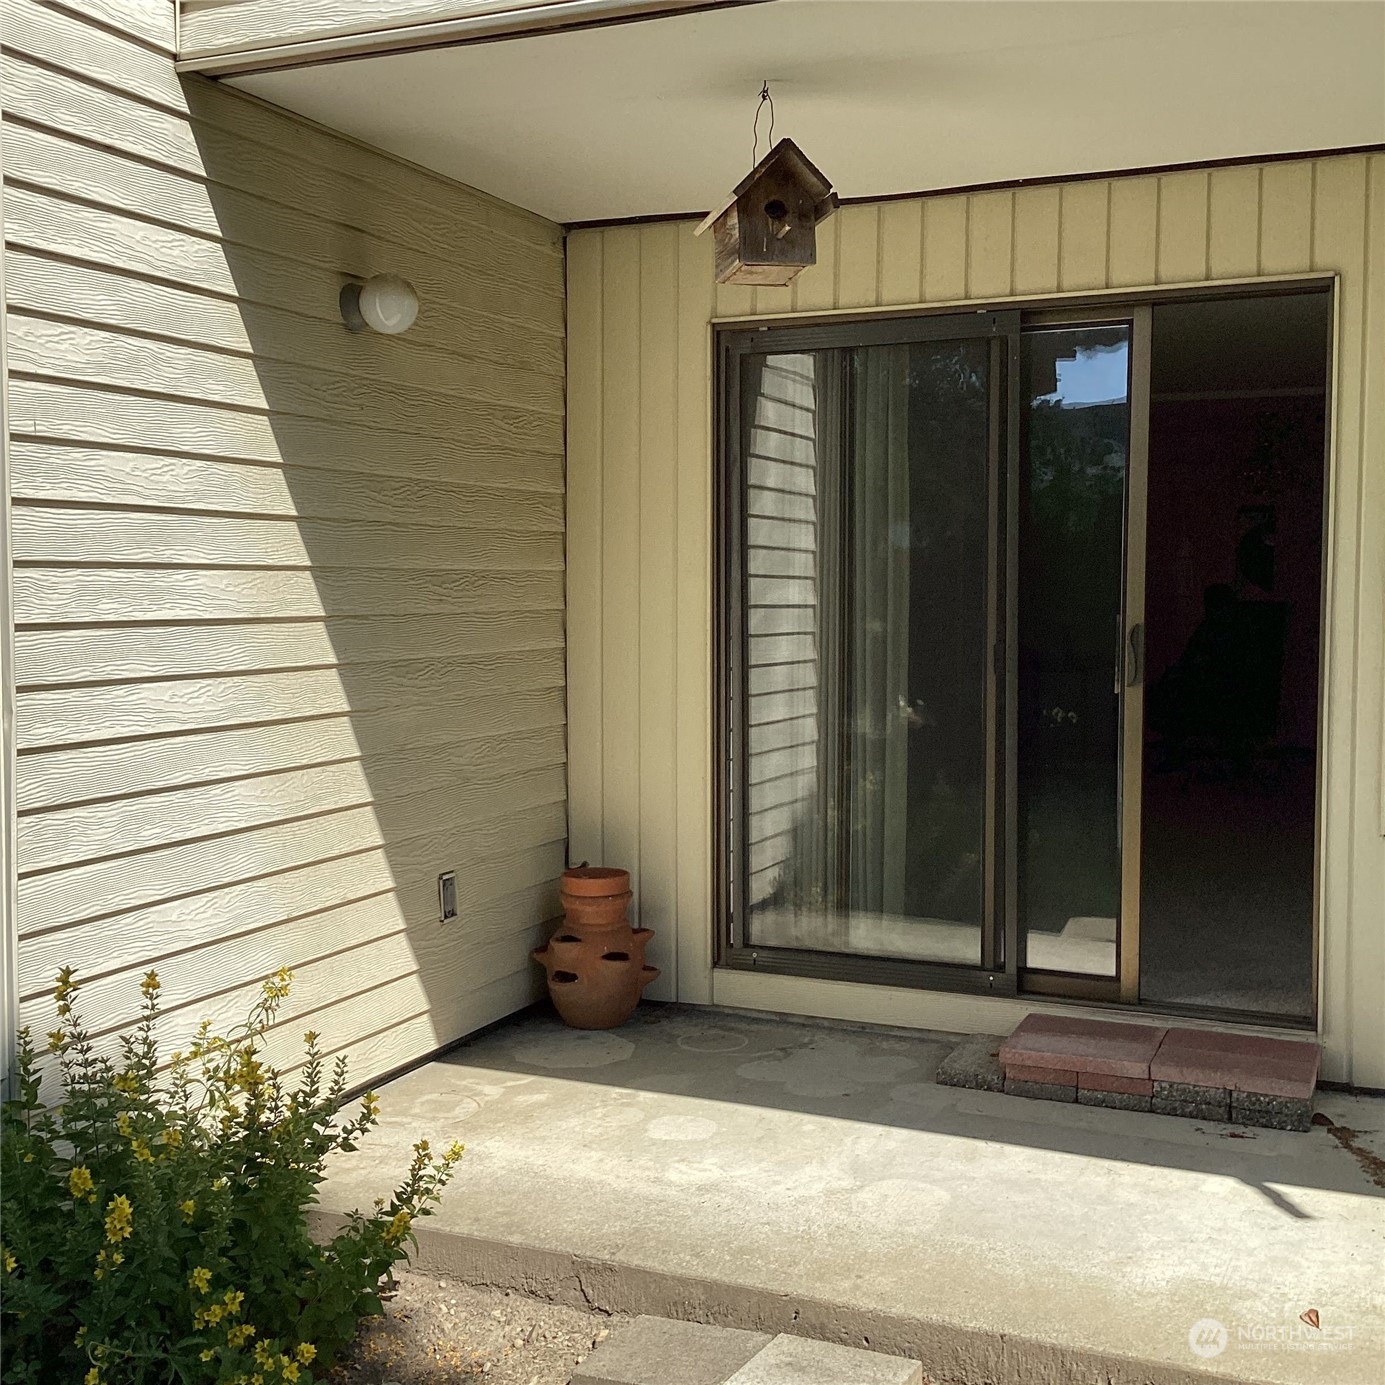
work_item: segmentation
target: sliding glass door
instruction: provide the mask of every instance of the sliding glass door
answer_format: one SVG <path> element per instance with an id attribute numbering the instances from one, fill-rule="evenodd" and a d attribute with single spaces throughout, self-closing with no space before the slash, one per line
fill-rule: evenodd
<path id="1" fill-rule="evenodd" d="M 1166 1004 L 1303 1017 L 1312 1011 L 1317 682 L 1328 298 L 1320 289 L 1275 296 L 720 331 L 722 555 L 720 648 L 722 964 L 893 984 Z M 1162 322 L 1164 354 L 1155 361 L 1152 329 Z"/>
<path id="2" fill-rule="evenodd" d="M 925 982 L 945 967 L 950 985 L 1117 998 L 1136 984 L 1140 796 L 1145 426 L 1148 311 L 1068 320 L 1007 312 L 724 335 L 728 643 L 725 691 L 731 961 L 871 979 Z"/>

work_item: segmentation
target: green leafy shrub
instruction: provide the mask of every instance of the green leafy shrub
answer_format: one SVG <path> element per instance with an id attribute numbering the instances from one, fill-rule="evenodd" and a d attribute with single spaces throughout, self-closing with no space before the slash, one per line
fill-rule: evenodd
<path id="1" fill-rule="evenodd" d="M 309 1234 L 306 1215 L 330 1153 L 350 1150 L 378 1118 L 378 1100 L 367 1092 L 353 1118 L 339 1121 L 348 1076 L 344 1058 L 327 1067 L 314 1032 L 305 1035 L 306 1059 L 293 1086 L 262 1059 L 265 1036 L 291 984 L 287 970 L 272 977 L 245 1023 L 223 1037 L 203 1022 L 189 1049 L 161 1065 L 155 1035 L 160 984 L 155 972 L 146 974 L 138 1023 L 121 1041 L 117 1061 L 100 1053 L 76 1009 L 77 985 L 65 969 L 55 990 L 61 1027 L 47 1037 L 60 1069 L 61 1097 L 52 1107 L 42 1100 L 40 1062 L 26 1030 L 20 1037 L 17 1096 L 4 1104 L 0 1153 L 3 1385 L 162 1385 L 166 1382 L 310 1385 L 354 1336 L 361 1317 L 380 1312 L 380 1283 L 414 1243 L 411 1222 L 432 1210 L 462 1151 L 456 1144 L 439 1158 L 420 1140 L 401 1186 L 368 1215 L 354 1213 L 329 1243 L 318 1245 Z"/>

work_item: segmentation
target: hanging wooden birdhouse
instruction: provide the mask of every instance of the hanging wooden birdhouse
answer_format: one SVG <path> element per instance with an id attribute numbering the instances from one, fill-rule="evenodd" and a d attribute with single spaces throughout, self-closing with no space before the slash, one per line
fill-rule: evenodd
<path id="1" fill-rule="evenodd" d="M 816 263 L 815 225 L 836 209 L 838 199 L 829 182 L 789 138 L 781 139 L 737 187 L 728 200 L 697 227 L 696 235 L 712 228 L 714 234 L 716 282 L 766 286 L 788 286 L 804 268 Z"/>

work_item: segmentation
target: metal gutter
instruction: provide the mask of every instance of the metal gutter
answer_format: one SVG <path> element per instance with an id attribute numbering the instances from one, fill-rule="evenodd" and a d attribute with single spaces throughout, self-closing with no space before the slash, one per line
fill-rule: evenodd
<path id="1" fill-rule="evenodd" d="M 179 58 L 174 65 L 177 72 L 223 77 L 316 65 L 431 48 L 452 47 L 668 17 L 672 15 L 766 3 L 773 0 L 565 0 L 561 3 L 515 11 L 496 13 L 243 49 L 206 51 Z"/>

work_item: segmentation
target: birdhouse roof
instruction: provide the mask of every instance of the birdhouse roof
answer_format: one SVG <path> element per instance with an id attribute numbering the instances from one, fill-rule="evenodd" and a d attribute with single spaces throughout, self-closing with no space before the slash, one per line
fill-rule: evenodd
<path id="1" fill-rule="evenodd" d="M 696 229 L 695 234 L 702 234 L 770 169 L 782 163 L 795 179 L 809 191 L 816 203 L 822 202 L 832 191 L 832 184 L 790 138 L 782 138 L 741 181 L 727 198 L 703 220 Z"/>

